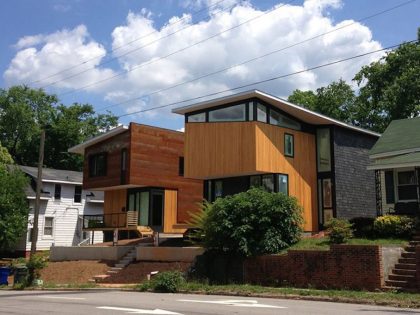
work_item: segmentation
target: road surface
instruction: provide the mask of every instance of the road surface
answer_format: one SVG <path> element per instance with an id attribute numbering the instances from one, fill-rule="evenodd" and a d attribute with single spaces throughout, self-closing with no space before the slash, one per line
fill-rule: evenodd
<path id="1" fill-rule="evenodd" d="M 0 314 L 29 314 L 33 315 L 42 314 L 73 314 L 100 315 L 137 314 L 164 315 L 186 315 L 241 314 L 264 315 L 309 314 L 314 315 L 318 314 L 327 315 L 367 314 L 372 315 L 381 314 L 407 314 L 420 314 L 420 310 L 411 310 L 377 306 L 296 300 L 292 300 L 261 298 L 249 298 L 233 296 L 218 296 L 175 294 L 162 294 L 116 291 L 0 291 Z"/>

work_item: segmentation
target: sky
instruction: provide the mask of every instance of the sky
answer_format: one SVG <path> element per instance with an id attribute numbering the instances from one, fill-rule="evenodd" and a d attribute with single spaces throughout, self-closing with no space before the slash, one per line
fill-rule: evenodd
<path id="1" fill-rule="evenodd" d="M 0 1 L 0 88 L 6 89 L 14 85 L 25 84 L 57 95 L 63 104 L 91 103 L 99 114 L 108 111 L 120 117 L 120 123 L 127 124 L 131 121 L 177 130 L 183 128 L 183 117 L 170 112 L 172 108 L 195 103 L 182 101 L 215 93 L 213 97 L 199 98 L 196 102 L 255 88 L 286 99 L 295 89 L 313 90 L 342 78 L 357 88 L 352 79 L 361 67 L 381 58 L 385 52 L 378 52 L 328 67 L 309 71 L 261 84 L 249 85 L 255 82 L 300 71 L 312 67 L 385 48 L 402 42 L 416 39 L 417 29 L 420 25 L 420 0 L 275 0 L 106 0 L 42 0 Z M 179 104 L 153 110 L 148 109 L 173 103 Z M 250 86 L 232 91 L 228 90 L 244 85 Z M 396 6 L 400 6 L 387 12 L 383 12 Z"/>

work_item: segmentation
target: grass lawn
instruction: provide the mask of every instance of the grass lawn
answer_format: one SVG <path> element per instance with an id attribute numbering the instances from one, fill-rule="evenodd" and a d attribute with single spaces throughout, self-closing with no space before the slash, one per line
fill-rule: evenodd
<path id="1" fill-rule="evenodd" d="M 306 238 L 301 240 L 297 243 L 293 245 L 286 250 L 281 252 L 284 253 L 288 250 L 329 250 L 330 246 L 327 236 L 322 238 Z M 387 246 L 394 245 L 403 247 L 407 245 L 408 241 L 404 239 L 376 239 L 356 238 L 352 238 L 345 244 L 356 245 L 380 245 Z"/>

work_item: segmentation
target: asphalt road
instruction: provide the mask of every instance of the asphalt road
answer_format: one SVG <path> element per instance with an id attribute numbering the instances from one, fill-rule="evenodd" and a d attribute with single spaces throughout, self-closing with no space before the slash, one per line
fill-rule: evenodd
<path id="1" fill-rule="evenodd" d="M 288 300 L 261 298 L 254 298 L 177 294 L 161 294 L 115 291 L 68 291 L 64 292 L 50 291 L 0 291 L 0 314 L 81 314 L 92 315 L 101 314 L 105 315 L 120 314 L 182 315 L 239 314 L 265 315 L 302 314 L 344 315 L 351 314 L 367 314 L 371 315 L 382 314 L 420 314 L 420 310 L 411 310 L 386 307 L 296 300 Z"/>

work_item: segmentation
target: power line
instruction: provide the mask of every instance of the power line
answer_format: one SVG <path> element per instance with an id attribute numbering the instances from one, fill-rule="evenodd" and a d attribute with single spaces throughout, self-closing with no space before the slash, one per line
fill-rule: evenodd
<path id="1" fill-rule="evenodd" d="M 118 119 L 124 117 L 132 115 L 172 106 L 192 101 L 195 101 L 204 98 L 220 94 L 234 91 L 240 89 L 268 82 L 295 75 L 314 70 L 344 62 L 386 50 L 392 49 L 406 43 L 411 43 L 418 42 L 417 39 L 380 49 L 365 53 L 342 59 L 320 65 L 308 68 L 298 71 L 290 73 L 251 83 L 232 88 L 227 89 L 196 97 L 163 105 L 158 106 L 129 113 L 118 116 Z"/>
<path id="2" fill-rule="evenodd" d="M 83 86 L 75 89 L 71 91 L 58 94 L 60 96 L 74 93 L 78 91 L 83 90 L 87 88 L 110 80 L 143 67 L 164 59 L 183 51 L 196 46 L 230 31 L 248 23 L 258 19 L 279 9 L 287 5 L 296 1 L 297 0 L 291 0 L 279 6 L 266 11 L 258 16 L 251 18 L 232 27 L 226 29 L 218 33 L 212 35 L 204 39 L 184 47 L 178 50 L 172 52 L 168 54 L 152 60 L 148 62 L 135 66 L 128 70 L 121 71 L 116 74 L 109 77 Z M 95 68 L 91 68 L 84 71 L 80 72 L 68 77 L 61 79 L 49 84 L 41 88 L 47 87 L 77 76 Z"/>
<path id="3" fill-rule="evenodd" d="M 104 107 L 98 110 L 99 111 L 105 110 L 113 107 L 128 103 L 132 101 L 140 99 L 145 97 L 149 97 L 156 94 L 190 83 L 230 70 L 234 68 L 266 57 L 274 54 L 302 44 L 324 36 L 351 26 L 386 13 L 396 9 L 413 2 L 417 0 L 410 0 L 390 8 L 386 9 L 365 17 L 359 19 L 353 22 L 327 32 L 325 32 L 298 42 L 264 54 L 227 67 L 218 70 L 210 73 L 208 73 L 192 79 L 178 83 L 174 85 L 151 92 L 147 94 L 117 103 Z"/>
<path id="4" fill-rule="evenodd" d="M 107 53 L 99 55 L 90 58 L 85 60 L 77 64 L 64 69 L 60 71 L 43 78 L 30 82 L 26 85 L 30 85 L 41 82 L 73 69 L 74 69 L 96 59 L 104 57 Z M 114 52 L 133 43 L 159 32 L 158 29 L 154 31 L 149 33 L 141 36 L 110 50 L 110 53 Z M 195 11 L 193 15 L 197 15 L 207 10 L 218 5 L 227 0 L 221 0 L 217 2 L 202 9 Z M 176 24 L 180 23 L 189 18 L 189 16 L 186 16 L 169 25 L 169 26 L 173 26 Z M 101 63 L 97 66 L 108 63 L 120 57 L 121 56 L 114 57 L 108 60 L 107 62 Z M 78 47 L 80 48 L 84 46 L 83 45 Z M 226 10 L 224 9 L 219 11 Z M 169 36 L 165 36 L 165 38 Z M 122 55 L 123 56 L 126 54 Z"/>

